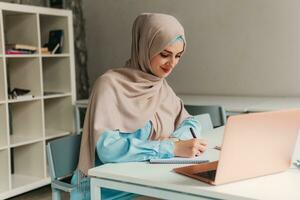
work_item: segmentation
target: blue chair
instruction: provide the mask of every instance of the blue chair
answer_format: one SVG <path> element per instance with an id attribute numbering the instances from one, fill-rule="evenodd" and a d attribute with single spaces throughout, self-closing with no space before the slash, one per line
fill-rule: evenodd
<path id="1" fill-rule="evenodd" d="M 212 123 L 214 128 L 221 126 L 224 126 L 226 122 L 226 115 L 225 111 L 222 106 L 206 105 L 185 105 L 185 109 L 187 110 L 189 114 L 193 115 L 197 115 L 207 113 L 210 115 Z"/>
<path id="2" fill-rule="evenodd" d="M 55 200 L 61 200 L 61 191 L 67 192 L 69 193 L 74 190 L 77 186 L 69 183 L 64 180 L 70 178 L 73 174 L 77 167 L 79 156 L 81 139 L 81 135 L 70 135 L 68 136 L 51 141 L 47 145 L 47 155 L 48 159 L 49 171 L 51 177 L 52 199 Z"/>

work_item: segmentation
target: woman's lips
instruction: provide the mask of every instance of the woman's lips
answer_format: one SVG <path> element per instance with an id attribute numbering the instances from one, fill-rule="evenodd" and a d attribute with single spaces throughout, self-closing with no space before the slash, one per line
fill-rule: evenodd
<path id="1" fill-rule="evenodd" d="M 165 68 L 161 67 L 162 70 L 166 73 L 168 73 L 169 72 L 171 68 Z"/>

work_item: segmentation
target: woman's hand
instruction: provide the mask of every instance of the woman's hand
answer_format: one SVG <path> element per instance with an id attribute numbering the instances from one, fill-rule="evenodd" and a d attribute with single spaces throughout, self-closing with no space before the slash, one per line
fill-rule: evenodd
<path id="1" fill-rule="evenodd" d="M 175 146 L 174 151 L 175 156 L 182 157 L 192 157 L 197 156 L 204 152 L 207 148 L 207 143 L 205 140 L 201 139 L 192 139 L 188 140 L 183 140 L 175 142 Z"/>

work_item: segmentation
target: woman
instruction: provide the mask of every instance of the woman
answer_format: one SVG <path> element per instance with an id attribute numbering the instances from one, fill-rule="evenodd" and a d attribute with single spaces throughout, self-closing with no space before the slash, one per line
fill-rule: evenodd
<path id="1" fill-rule="evenodd" d="M 148 13 L 139 15 L 134 22 L 132 32 L 132 44 L 131 57 L 124 67 L 112 69 L 103 74 L 96 82 L 90 97 L 83 131 L 78 169 L 81 177 L 85 177 L 89 168 L 110 162 L 121 162 L 144 161 L 154 158 L 167 158 L 176 156 L 187 157 L 197 156 L 204 152 L 207 146 L 205 141 L 193 138 L 189 130 L 191 127 L 200 135 L 201 128 L 199 122 L 188 114 L 184 108 L 182 101 L 177 97 L 165 79 L 172 71 L 179 61 L 186 48 L 183 26 L 173 17 L 165 14 Z M 75 191 L 72 195 L 72 199 L 89 199 L 89 178 L 82 178 L 79 185 L 83 190 Z M 125 198 L 132 199 L 134 194 L 107 189 L 102 191 L 102 198 L 107 199 Z M 78 175 L 74 175 L 72 182 L 78 181 Z"/>

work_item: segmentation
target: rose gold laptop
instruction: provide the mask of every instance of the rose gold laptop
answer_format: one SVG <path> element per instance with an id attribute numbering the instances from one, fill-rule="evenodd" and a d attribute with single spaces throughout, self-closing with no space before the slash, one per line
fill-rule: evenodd
<path id="1" fill-rule="evenodd" d="M 239 115 L 229 117 L 225 129 L 223 140 L 222 149 L 220 153 L 219 161 L 200 164 L 177 168 L 173 169 L 178 173 L 183 174 L 188 176 L 213 185 L 217 185 L 236 181 L 276 173 L 287 170 L 291 164 L 291 160 L 300 127 L 300 109 L 287 110 Z"/>

